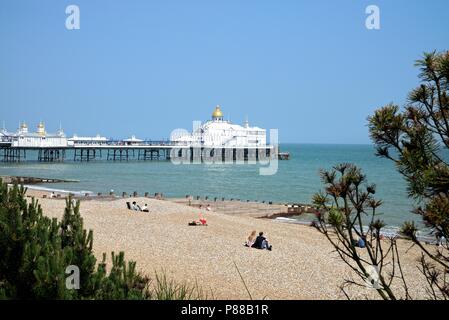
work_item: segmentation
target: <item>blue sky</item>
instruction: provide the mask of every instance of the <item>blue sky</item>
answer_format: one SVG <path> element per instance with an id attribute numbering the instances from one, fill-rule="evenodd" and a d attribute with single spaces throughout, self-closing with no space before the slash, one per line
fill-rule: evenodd
<path id="1" fill-rule="evenodd" d="M 102 0 L 41 1 L 1 0 L 0 5 L 0 121 L 5 121 L 8 129 L 16 129 L 20 120 L 25 120 L 33 129 L 39 120 L 45 121 L 48 131 L 57 131 L 60 121 L 68 134 L 93 135 L 98 133 L 110 137 L 127 137 L 134 134 L 142 138 L 162 139 L 168 137 L 173 128 L 191 129 L 191 120 L 207 120 L 216 104 L 221 104 L 226 117 L 239 124 L 248 116 L 250 123 L 266 128 L 278 128 L 281 142 L 334 143 L 369 143 L 365 119 L 376 108 L 393 101 L 403 105 L 408 91 L 418 84 L 414 61 L 425 51 L 449 49 L 449 0 L 334 1 L 265 1 L 261 0 L 217 1 L 146 1 Z M 66 30 L 65 7 L 74 3 L 80 7 L 81 30 Z M 365 8 L 372 3 L 380 8 L 381 30 L 365 29 Z"/>

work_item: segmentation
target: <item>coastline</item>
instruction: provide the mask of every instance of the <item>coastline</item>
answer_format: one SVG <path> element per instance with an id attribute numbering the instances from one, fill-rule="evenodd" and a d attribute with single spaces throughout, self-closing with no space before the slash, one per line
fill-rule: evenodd
<path id="1" fill-rule="evenodd" d="M 259 219 L 249 215 L 219 213 L 220 209 L 211 204 L 212 210 L 208 211 L 171 200 L 140 197 L 122 198 L 103 197 L 79 197 L 81 204 L 81 212 L 86 228 L 94 230 L 94 253 L 99 261 L 103 252 L 124 251 L 127 259 L 135 260 L 140 271 L 150 276 L 154 276 L 154 272 L 163 270 L 173 279 L 193 285 L 197 283 L 205 291 L 212 290 L 214 297 L 220 299 L 250 299 L 235 267 L 234 261 L 255 299 L 346 299 L 339 287 L 345 278 L 351 277 L 351 270 L 340 260 L 327 240 L 315 229 L 306 225 L 291 223 L 285 223 L 276 219 Z M 410 250 L 402 262 L 410 281 L 415 282 L 413 295 L 417 297 L 423 296 L 421 279 L 416 276 L 416 260 L 419 256 L 419 251 L 414 248 L 410 249 L 410 242 L 399 238 L 398 243 L 401 251 Z M 40 190 L 27 189 L 27 197 L 35 197 L 39 202 L 45 215 L 61 219 L 66 202 L 61 198 L 43 198 L 44 192 Z M 243 243 L 251 230 L 264 231 L 273 247 L 273 251 L 260 250 L 244 247 Z M 375 291 L 368 287 L 351 289 L 351 297 L 355 299 L 377 298 Z M 150 209 L 149 213 L 127 210 L 125 201 L 135 201 L 139 204 L 147 203 Z M 188 221 L 197 220 L 201 212 L 207 220 L 208 227 L 188 227 Z"/>

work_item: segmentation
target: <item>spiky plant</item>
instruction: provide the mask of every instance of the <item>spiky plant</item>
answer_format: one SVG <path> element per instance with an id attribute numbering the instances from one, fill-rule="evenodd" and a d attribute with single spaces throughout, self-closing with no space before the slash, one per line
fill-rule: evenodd
<path id="1" fill-rule="evenodd" d="M 420 70 L 419 77 L 421 84 L 409 93 L 407 102 L 402 110 L 398 105 L 389 104 L 375 111 L 373 115 L 368 118 L 370 135 L 377 148 L 377 156 L 389 159 L 394 162 L 399 172 L 405 179 L 407 183 L 409 196 L 417 201 L 417 206 L 414 211 L 421 216 L 423 221 L 439 238 L 444 237 L 448 240 L 449 234 L 449 51 L 439 53 L 435 51 L 423 55 L 422 59 L 417 60 L 415 64 Z M 414 243 L 422 249 L 423 255 L 421 269 L 428 279 L 430 296 L 439 299 L 449 299 L 449 241 L 444 242 L 437 250 L 426 247 L 416 237 L 417 227 L 409 223 L 403 226 L 403 233 L 410 237 Z M 432 270 L 434 264 L 439 270 L 437 277 Z M 431 259 L 432 265 L 426 260 Z"/>

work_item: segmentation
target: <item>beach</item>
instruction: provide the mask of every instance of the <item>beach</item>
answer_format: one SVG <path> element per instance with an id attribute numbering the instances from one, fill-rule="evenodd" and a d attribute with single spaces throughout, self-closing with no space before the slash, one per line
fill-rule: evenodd
<path id="1" fill-rule="evenodd" d="M 103 253 L 125 251 L 126 259 L 136 261 L 138 270 L 153 278 L 156 271 L 164 270 L 170 279 L 201 287 L 203 291 L 208 293 L 207 298 L 222 299 L 250 299 L 250 294 L 253 299 L 347 299 L 339 288 L 345 280 L 355 276 L 348 267 L 342 262 L 326 239 L 311 226 L 284 223 L 277 220 L 257 218 L 254 214 L 224 213 L 223 208 L 214 208 L 214 202 L 210 201 L 211 211 L 201 210 L 197 207 L 190 206 L 179 199 L 158 199 L 139 197 L 133 198 L 89 197 L 81 200 L 81 213 L 86 229 L 94 230 L 94 243 L 93 250 L 99 262 Z M 402 255 L 402 265 L 410 287 L 411 297 L 420 298 L 425 296 L 423 279 L 416 268 L 419 251 L 415 248 L 410 249 L 411 243 L 405 240 L 398 240 L 400 253 L 408 250 L 407 255 Z M 27 197 L 37 197 L 45 215 L 61 219 L 65 205 L 65 200 L 61 198 L 43 198 L 48 192 L 28 189 Z M 243 244 L 251 230 L 263 231 L 273 246 L 272 251 L 247 248 Z M 349 290 L 350 297 L 354 299 L 379 298 L 374 289 L 367 287 L 355 287 Z M 150 213 L 127 210 L 126 201 L 136 201 L 139 205 L 148 204 Z M 207 220 L 207 226 L 188 226 L 188 222 L 199 219 L 200 211 Z M 240 276 L 239 271 L 249 289 L 248 293 Z"/>

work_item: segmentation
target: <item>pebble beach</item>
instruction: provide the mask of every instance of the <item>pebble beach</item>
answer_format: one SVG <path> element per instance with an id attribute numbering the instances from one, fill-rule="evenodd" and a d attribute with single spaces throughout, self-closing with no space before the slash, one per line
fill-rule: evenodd
<path id="1" fill-rule="evenodd" d="M 355 275 L 337 256 L 332 247 L 320 233 L 311 226 L 285 223 L 277 220 L 259 218 L 254 213 L 247 215 L 241 213 L 231 214 L 232 210 L 222 210 L 227 207 L 224 203 L 214 211 L 214 203 L 210 203 L 212 211 L 201 210 L 196 206 L 191 206 L 178 199 L 157 199 L 140 197 L 132 198 L 93 198 L 81 200 L 81 212 L 86 229 L 94 230 L 94 253 L 99 261 L 104 253 L 124 251 L 126 259 L 136 261 L 138 270 L 150 277 L 163 270 L 173 280 L 200 287 L 209 299 L 347 299 L 340 288 L 345 279 L 349 279 Z M 419 277 L 416 267 L 419 251 L 414 248 L 410 249 L 411 243 L 405 240 L 399 240 L 400 251 L 408 250 L 408 254 L 403 256 L 402 264 L 410 284 L 411 295 L 417 298 L 424 297 L 424 280 Z M 42 207 L 45 215 L 61 219 L 66 202 L 63 198 L 44 198 L 44 191 L 27 189 L 27 197 L 36 197 Z M 242 245 L 251 230 L 263 231 L 273 246 L 273 251 L 252 249 Z M 374 299 L 379 298 L 374 289 L 367 287 L 354 287 L 348 291 L 352 299 Z M 150 213 L 127 210 L 126 201 L 135 201 L 139 204 L 148 204 Z M 188 226 L 188 222 L 198 220 L 200 211 L 207 220 L 207 226 Z M 233 203 L 230 208 L 237 205 Z"/>

